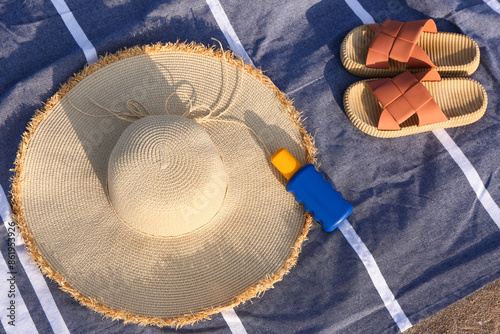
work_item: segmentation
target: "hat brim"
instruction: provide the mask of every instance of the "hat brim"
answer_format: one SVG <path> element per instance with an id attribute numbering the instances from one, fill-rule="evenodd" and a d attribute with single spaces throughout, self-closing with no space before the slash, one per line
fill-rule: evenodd
<path id="1" fill-rule="evenodd" d="M 230 53 L 191 43 L 137 47 L 104 57 L 68 81 L 33 118 L 23 139 L 17 157 L 12 193 L 15 216 L 29 251 L 45 274 L 87 307 L 111 317 L 142 324 L 180 326 L 200 320 L 256 296 L 281 279 L 295 263 L 312 220 L 284 189 L 284 179 L 270 166 L 268 152 L 284 146 L 303 162 L 312 162 L 314 150 L 312 139 L 300 124 L 299 115 L 290 102 L 262 72 L 238 60 Z M 119 111 L 132 98 L 154 112 L 184 113 L 182 96 L 193 96 L 195 91 L 197 103 L 225 114 L 212 122 L 200 123 L 210 135 L 228 169 L 228 189 L 223 207 L 209 223 L 189 233 L 174 237 L 155 237 L 132 229 L 121 221 L 108 201 L 106 190 L 107 157 L 120 135 L 130 123 L 115 117 L 103 117 L 103 107 Z"/>

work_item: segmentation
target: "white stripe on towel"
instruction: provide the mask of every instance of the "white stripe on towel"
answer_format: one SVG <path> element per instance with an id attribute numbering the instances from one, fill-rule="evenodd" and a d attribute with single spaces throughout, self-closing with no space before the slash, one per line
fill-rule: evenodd
<path id="1" fill-rule="evenodd" d="M 383 301 L 385 306 L 400 330 L 402 332 L 413 326 L 407 317 L 390 289 L 379 268 L 374 258 L 366 246 L 350 224 L 347 219 L 338 226 L 340 230 L 346 239 L 358 255 L 366 269 L 375 287 Z"/>
<path id="2" fill-rule="evenodd" d="M 373 18 L 361 5 L 357 0 L 345 0 L 346 3 L 356 15 L 363 23 L 364 24 L 371 24 L 375 23 L 374 19 Z"/>
<path id="3" fill-rule="evenodd" d="M 37 266 L 33 263 L 31 258 L 22 244 L 21 246 L 16 247 L 17 254 L 21 264 L 25 271 L 44 311 L 47 318 L 54 332 L 55 333 L 68 334 L 70 333 L 63 318 L 62 317 L 51 293 L 42 274 Z"/>
<path id="4" fill-rule="evenodd" d="M 226 39 L 231 49 L 240 57 L 247 63 L 251 63 L 251 59 L 244 48 L 232 26 L 223 8 L 218 0 L 206 0 L 207 3 L 215 19 Z"/>
<path id="5" fill-rule="evenodd" d="M 11 285 L 8 279 L 10 270 L 3 256 L 0 262 L 0 271 L 2 273 L 2 279 L 0 279 L 0 291 L 5 294 L 0 299 L 1 317 L 0 319 L 3 327 L 7 334 L 14 333 L 38 333 L 30 314 L 19 291 L 17 284 L 15 284 L 15 298 L 10 298 L 8 295 Z M 2 187 L 0 185 L 0 216 L 4 224 L 4 228 L 8 224 L 13 221 L 10 206 Z M 9 324 L 12 319 L 6 316 L 11 312 L 6 309 L 10 306 L 11 300 L 13 300 L 15 304 L 15 319 L 14 326 Z"/>
<path id="6" fill-rule="evenodd" d="M 84 53 L 86 60 L 89 65 L 94 62 L 98 60 L 97 52 L 78 23 L 64 0 L 51 0 L 52 3 L 61 17 L 67 28 L 77 43 Z"/>
<path id="7" fill-rule="evenodd" d="M 500 14 L 500 3 L 496 0 L 483 0 L 489 7 L 499 14 Z"/>
<path id="8" fill-rule="evenodd" d="M 233 334 L 247 334 L 247 332 L 238 316 L 232 307 L 231 309 L 225 310 L 221 312 L 222 315 L 228 325 L 230 329 Z"/>
<path id="9" fill-rule="evenodd" d="M 38 333 L 30 314 L 19 291 L 17 284 L 15 284 L 15 298 L 8 297 L 8 292 L 10 291 L 11 285 L 7 278 L 10 278 L 9 272 L 10 272 L 9 268 L 3 257 L 0 261 L 0 272 L 2 273 L 2 277 L 0 280 L 0 291 L 2 291 L 2 297 L 0 298 L 1 316 L 0 320 L 4 330 L 7 334 L 14 333 Z M 7 316 L 11 313 L 9 309 L 12 300 L 14 303 L 15 311 L 14 311 L 15 321 L 11 324 L 8 323 L 13 320 Z"/>
<path id="10" fill-rule="evenodd" d="M 64 320 L 61 315 L 50 291 L 37 265 L 33 263 L 24 246 L 24 242 L 18 244 L 17 240 L 22 238 L 18 237 L 16 240 L 16 250 L 18 261 L 17 266 L 22 266 L 35 292 L 52 328 L 55 333 L 70 333 Z M 13 222 L 11 209 L 2 187 L 0 185 L 0 214 L 6 228 L 9 222 Z M 17 310 L 25 320 L 21 320 L 21 317 L 18 318 L 18 324 L 23 325 L 22 321 L 28 321 L 27 325 L 34 324 L 25 305 L 23 309 L 17 309 Z M 36 329 L 32 330 L 25 329 L 17 333 L 36 333 Z M 0 260 L 0 266 L 6 265 L 5 262 Z M 21 314 L 23 311 L 28 312 L 28 315 Z M 16 233 L 18 236 L 18 229 L 16 225 Z M 0 269 L 1 271 L 6 272 L 6 270 Z M 19 328 L 16 323 L 17 331 Z M 5 330 L 9 329 L 4 326 Z M 0 291 L 8 291 L 3 289 Z M 24 302 L 20 297 L 20 301 Z M 2 317 L 2 325 L 4 319 Z M 16 291 L 20 294 L 19 290 Z"/>
<path id="11" fill-rule="evenodd" d="M 478 173 L 471 163 L 449 135 L 444 129 L 433 130 L 434 134 L 464 173 L 471 186 L 476 194 L 477 197 L 490 216 L 499 228 L 500 230 L 500 208 L 494 201 L 487 189 L 485 187 Z"/>

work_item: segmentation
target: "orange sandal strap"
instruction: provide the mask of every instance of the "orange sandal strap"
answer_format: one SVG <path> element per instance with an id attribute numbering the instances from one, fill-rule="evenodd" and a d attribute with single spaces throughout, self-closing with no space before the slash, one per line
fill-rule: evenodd
<path id="1" fill-rule="evenodd" d="M 378 125 L 378 130 L 400 130 L 400 124 L 416 113 L 418 117 L 418 126 L 447 121 L 448 119 L 434 100 L 429 92 L 421 82 L 424 81 L 442 81 L 438 72 L 434 70 L 427 71 L 413 74 L 408 71 L 404 72 L 392 79 L 388 78 L 366 82 L 375 96 L 381 104 L 383 108 Z"/>
<path id="2" fill-rule="evenodd" d="M 437 33 L 437 28 L 435 23 L 432 19 L 404 22 L 406 23 L 387 19 L 381 24 L 372 24 L 368 25 L 370 29 L 374 31 L 375 35 L 370 44 L 366 61 L 366 66 L 370 68 L 378 68 L 389 69 L 389 58 L 402 62 L 407 64 L 407 68 L 436 68 L 436 67 L 422 48 L 416 44 L 419 39 L 422 32 Z"/>

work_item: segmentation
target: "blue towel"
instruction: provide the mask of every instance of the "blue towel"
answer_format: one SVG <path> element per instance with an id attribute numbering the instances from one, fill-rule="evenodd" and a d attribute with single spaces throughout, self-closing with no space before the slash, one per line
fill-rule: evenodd
<path id="1" fill-rule="evenodd" d="M 13 247 L 8 231 L 12 221 L 8 205 L 11 172 L 22 133 L 33 114 L 70 76 L 101 55 L 139 44 L 182 41 L 216 44 L 214 38 L 263 70 L 305 116 L 305 127 L 315 136 L 321 169 L 354 208 L 352 215 L 337 231 L 327 234 L 315 223 L 295 269 L 261 298 L 206 321 L 176 330 L 184 333 L 396 333 L 412 326 L 500 277 L 500 88 L 500 3 L 496 0 L 442 1 L 438 3 L 430 0 L 386 1 L 364 0 L 280 1 L 276 0 L 234 1 L 222 0 L 192 1 L 75 0 L 29 1 L 9 0 L 0 4 L 0 184 L 1 248 L 4 261 L 0 260 L 1 333 L 169 333 L 176 329 L 137 326 L 107 319 L 82 306 L 50 280 L 42 278 L 21 244 Z M 363 79 L 346 72 L 340 61 L 340 43 L 350 30 L 364 23 L 381 22 L 387 18 L 403 21 L 433 18 L 439 30 L 467 34 L 478 43 L 481 53 L 481 65 L 471 77 L 484 85 L 488 95 L 488 106 L 485 116 L 475 123 L 467 126 L 392 139 L 370 137 L 356 128 L 348 119 L 343 108 L 343 93 L 349 85 Z M 16 254 L 13 274 L 8 274 L 10 255 Z M 8 307 L 15 300 L 14 323 Z M 16 298 L 8 297 L 13 286 Z"/>

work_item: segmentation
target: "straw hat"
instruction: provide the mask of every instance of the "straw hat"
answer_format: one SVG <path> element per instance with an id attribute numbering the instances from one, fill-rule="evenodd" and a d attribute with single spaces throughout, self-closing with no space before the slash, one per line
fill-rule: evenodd
<path id="1" fill-rule="evenodd" d="M 300 125 L 299 116 L 290 102 L 262 72 L 238 59 L 230 52 L 195 44 L 174 43 L 131 48 L 104 57 L 72 78 L 35 114 L 21 143 L 17 158 L 12 193 L 15 215 L 28 249 L 44 273 L 84 305 L 109 317 L 142 324 L 181 326 L 202 319 L 254 297 L 273 286 L 294 265 L 312 219 L 284 188 L 285 179 L 269 164 L 270 153 L 284 146 L 304 164 L 313 161 L 314 146 L 311 138 Z"/>

